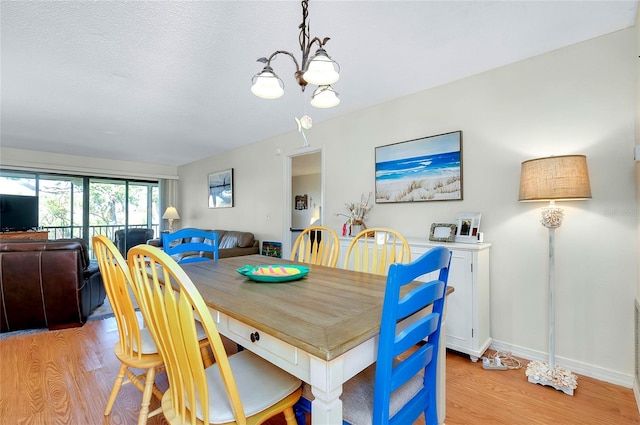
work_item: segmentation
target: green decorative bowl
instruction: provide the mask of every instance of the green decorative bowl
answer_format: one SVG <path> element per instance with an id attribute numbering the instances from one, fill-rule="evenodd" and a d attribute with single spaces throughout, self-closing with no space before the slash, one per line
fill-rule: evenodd
<path id="1" fill-rule="evenodd" d="M 279 265 L 268 265 L 254 266 L 246 265 L 237 269 L 238 273 L 256 282 L 265 282 L 272 283 L 293 281 L 298 280 L 307 275 L 309 271 L 309 267 L 296 265 L 281 264 Z"/>

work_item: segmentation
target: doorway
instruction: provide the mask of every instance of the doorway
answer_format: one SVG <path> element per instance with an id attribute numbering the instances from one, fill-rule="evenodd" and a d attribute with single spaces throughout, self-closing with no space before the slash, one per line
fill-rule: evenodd
<path id="1" fill-rule="evenodd" d="M 287 170 L 286 174 L 287 192 L 285 199 L 285 233 L 283 237 L 283 258 L 289 258 L 293 244 L 300 232 L 311 225 L 319 225 L 323 223 L 324 179 L 324 172 L 323 149 L 309 147 L 298 150 L 287 157 Z"/>

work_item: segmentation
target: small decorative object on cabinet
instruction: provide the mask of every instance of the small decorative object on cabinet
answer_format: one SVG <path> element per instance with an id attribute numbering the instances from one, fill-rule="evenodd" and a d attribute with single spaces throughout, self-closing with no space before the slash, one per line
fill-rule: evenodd
<path id="1" fill-rule="evenodd" d="M 446 347 L 469 355 L 472 361 L 477 361 L 492 343 L 490 327 L 490 276 L 489 272 L 490 254 L 491 243 L 440 243 L 408 238 L 412 258 L 416 258 L 435 246 L 444 246 L 450 249 L 452 253 L 449 276 L 448 285 L 454 288 L 454 292 L 447 297 L 445 320 Z M 338 264 L 344 264 L 344 256 L 352 239 L 347 237 L 340 237 L 340 258 Z"/>
<path id="2" fill-rule="evenodd" d="M 456 224 L 442 223 L 433 223 L 431 226 L 429 238 L 430 241 L 439 242 L 453 242 L 455 238 L 457 226 Z"/>
<path id="3" fill-rule="evenodd" d="M 477 212 L 463 212 L 457 214 L 457 229 L 455 237 L 455 242 L 470 243 L 477 243 L 481 217 L 481 213 Z"/>
<path id="4" fill-rule="evenodd" d="M 342 236 L 356 236 L 358 233 L 367 228 L 364 220 L 371 208 L 370 202 L 372 194 L 370 191 L 366 199 L 364 193 L 361 196 L 360 203 L 353 203 L 345 204 L 349 213 L 348 215 L 343 213 L 335 213 L 334 216 L 343 216 L 347 218 L 347 221 L 343 227 L 342 232 Z"/>

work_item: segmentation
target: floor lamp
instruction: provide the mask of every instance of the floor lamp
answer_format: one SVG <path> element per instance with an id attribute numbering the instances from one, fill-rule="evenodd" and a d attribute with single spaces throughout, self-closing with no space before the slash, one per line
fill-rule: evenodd
<path id="1" fill-rule="evenodd" d="M 555 200 L 581 200 L 591 198 L 591 192 L 586 159 L 585 155 L 569 155 L 540 158 L 524 161 L 521 166 L 519 201 L 549 201 L 550 205 L 542 210 L 541 224 L 549 229 L 549 266 L 548 270 L 549 298 L 549 362 L 531 361 L 527 367 L 526 373 L 529 382 L 550 386 L 572 396 L 577 385 L 577 377 L 570 371 L 560 366 L 555 365 L 555 301 L 554 297 L 555 277 L 554 246 L 555 230 L 562 224 L 563 210 L 555 206 Z"/>
<path id="2" fill-rule="evenodd" d="M 162 219 L 167 219 L 169 222 L 169 232 L 173 234 L 173 221 L 180 218 L 176 208 L 172 206 L 169 206 L 165 211 L 162 217 Z"/>

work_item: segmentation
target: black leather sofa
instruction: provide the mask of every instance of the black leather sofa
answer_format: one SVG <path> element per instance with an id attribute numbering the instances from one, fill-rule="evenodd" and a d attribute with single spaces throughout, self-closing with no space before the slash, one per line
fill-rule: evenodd
<path id="1" fill-rule="evenodd" d="M 90 262 L 88 247 L 83 239 L 66 239 L 42 241 L 30 240 L 0 240 L 0 332 L 40 328 L 57 329 L 80 326 L 85 323 L 88 316 L 93 310 L 104 303 L 106 294 L 97 262 Z"/>

